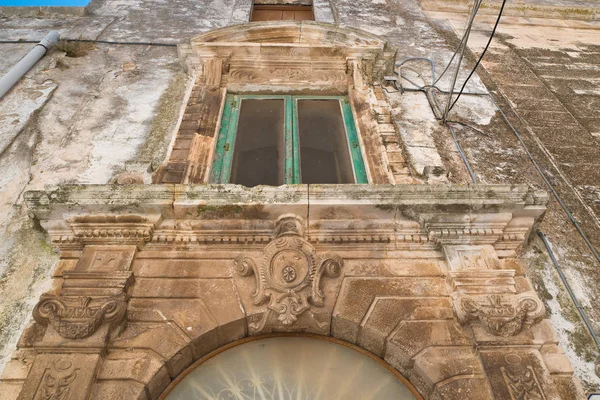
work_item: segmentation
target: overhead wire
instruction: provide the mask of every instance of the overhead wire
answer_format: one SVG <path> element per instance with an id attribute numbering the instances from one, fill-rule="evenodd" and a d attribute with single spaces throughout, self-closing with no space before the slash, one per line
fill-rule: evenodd
<path id="1" fill-rule="evenodd" d="M 450 112 L 457 102 L 461 96 L 468 82 L 472 76 L 475 72 L 486 53 L 494 37 L 501 18 L 503 13 L 504 8 L 507 0 L 503 0 L 502 4 L 497 17 L 495 23 L 487 43 L 484 49 L 480 55 L 475 65 L 470 72 L 468 76 L 464 82 L 457 96 L 447 111 Z"/>
<path id="2" fill-rule="evenodd" d="M 585 311 L 581 306 L 574 293 L 568 281 L 557 260 L 549 242 L 544 234 L 540 229 L 536 232 L 541 239 L 560 278 L 567 291 L 573 302 L 579 314 L 598 349 L 600 349 L 600 340 L 595 332 L 593 327 Z"/>
<path id="3" fill-rule="evenodd" d="M 452 100 L 452 93 L 454 90 L 459 73 L 463 58 L 466 51 L 469 36 L 476 16 L 478 12 L 480 6 L 483 0 L 475 0 L 473 7 L 466 25 L 461 46 L 459 47 L 460 51 L 458 54 L 459 55 L 456 68 L 453 75 L 450 86 L 449 91 L 448 97 L 442 119 L 445 124 L 446 121 L 450 111 L 450 107 Z"/>

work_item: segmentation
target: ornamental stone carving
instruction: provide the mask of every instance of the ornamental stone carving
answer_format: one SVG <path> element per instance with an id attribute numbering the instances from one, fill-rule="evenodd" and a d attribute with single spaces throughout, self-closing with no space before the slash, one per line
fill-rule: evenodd
<path id="1" fill-rule="evenodd" d="M 66 359 L 60 359 L 53 363 L 44 371 L 39 388 L 34 398 L 36 400 L 66 400 L 71 398 L 71 393 L 73 388 L 73 384 L 77 377 L 79 369 L 74 367 L 72 362 Z"/>
<path id="2" fill-rule="evenodd" d="M 534 368 L 530 365 L 527 365 L 519 355 L 515 354 L 509 354 L 504 357 L 504 364 L 501 368 L 502 375 L 512 399 L 547 400 L 543 390 Z"/>
<path id="3" fill-rule="evenodd" d="M 495 294 L 474 297 L 467 295 L 462 295 L 456 296 L 455 303 L 455 310 L 458 318 L 461 323 L 465 323 L 471 320 L 477 320 L 492 334 L 496 336 L 508 337 L 516 335 L 521 332 L 524 327 L 528 327 L 542 319 L 545 313 L 545 309 L 543 304 L 534 291 L 521 293 L 517 295 L 507 294 Z"/>
<path id="4" fill-rule="evenodd" d="M 303 236 L 302 221 L 298 216 L 288 214 L 279 218 L 275 231 L 274 239 L 264 248 L 262 259 L 258 260 L 244 255 L 237 257 L 234 262 L 235 269 L 240 276 L 247 277 L 255 274 L 256 280 L 256 287 L 253 293 L 253 303 L 258 306 L 268 304 L 259 323 L 249 325 L 252 332 L 261 332 L 273 317 L 281 324 L 285 326 L 292 325 L 300 315 L 312 307 L 323 307 L 325 295 L 320 286 L 322 276 L 333 278 L 340 276 L 343 260 L 339 256 L 332 254 L 317 256 L 314 248 Z"/>
<path id="5" fill-rule="evenodd" d="M 33 314 L 35 321 L 45 326 L 50 323 L 58 334 L 64 338 L 71 339 L 84 339 L 94 334 L 103 323 L 109 323 L 113 326 L 117 325 L 124 319 L 127 307 L 126 296 L 122 295 L 101 299 L 93 299 L 89 297 L 61 297 L 45 293 L 34 309 Z"/>

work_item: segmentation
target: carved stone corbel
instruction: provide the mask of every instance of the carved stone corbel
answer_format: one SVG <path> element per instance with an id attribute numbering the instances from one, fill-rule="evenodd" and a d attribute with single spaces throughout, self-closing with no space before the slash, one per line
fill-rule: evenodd
<path id="1" fill-rule="evenodd" d="M 33 311 L 33 317 L 39 324 L 46 326 L 50 323 L 59 335 L 67 339 L 84 339 L 94 334 L 103 323 L 110 323 L 112 327 L 118 325 L 125 317 L 127 306 L 127 299 L 125 294 L 118 295 L 110 298 L 94 299 L 85 296 L 77 297 L 63 297 L 44 293 Z"/>
<path id="2" fill-rule="evenodd" d="M 490 333 L 496 336 L 508 337 L 516 335 L 521 332 L 523 328 L 528 328 L 534 323 L 542 319 L 545 313 L 545 307 L 534 291 L 517 294 L 494 294 L 483 296 L 454 295 L 454 307 L 458 320 L 463 324 L 477 319 L 486 329 Z"/>
<path id="3" fill-rule="evenodd" d="M 268 303 L 260 321 L 256 324 L 249 324 L 251 331 L 258 332 L 263 330 L 272 317 L 285 326 L 292 325 L 300 315 L 312 307 L 323 307 L 325 295 L 320 287 L 321 276 L 335 278 L 340 275 L 343 264 L 342 258 L 334 254 L 324 254 L 318 257 L 314 248 L 304 237 L 300 218 L 294 215 L 284 215 L 278 220 L 275 232 L 275 238 L 264 248 L 262 259 L 257 262 L 254 258 L 243 255 L 238 257 L 234 260 L 234 267 L 238 274 L 244 277 L 255 275 L 256 279 L 256 286 L 253 292 L 253 303 L 258 306 Z"/>

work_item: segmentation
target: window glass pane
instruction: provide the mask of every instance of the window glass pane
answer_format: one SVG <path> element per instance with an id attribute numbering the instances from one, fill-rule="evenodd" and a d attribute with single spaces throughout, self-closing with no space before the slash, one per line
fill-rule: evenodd
<path id="1" fill-rule="evenodd" d="M 355 183 L 344 122 L 342 117 L 340 104 L 338 100 L 312 100 L 298 100 L 298 116 L 302 183 L 320 183 L 324 184 L 343 183 Z"/>
<path id="2" fill-rule="evenodd" d="M 242 100 L 236 136 L 230 182 L 250 187 L 258 185 L 270 185 L 277 186 L 283 184 L 284 134 L 284 100 L 267 100 L 245 99 Z"/>
<path id="3" fill-rule="evenodd" d="M 388 400 L 415 400 L 416 398 L 400 380 L 375 360 L 345 346 L 316 339 L 300 337 L 276 337 L 249 342 L 227 350 L 202 363 L 185 376 L 166 397 L 166 400 L 221 400 L 225 399 L 240 400 Z"/>

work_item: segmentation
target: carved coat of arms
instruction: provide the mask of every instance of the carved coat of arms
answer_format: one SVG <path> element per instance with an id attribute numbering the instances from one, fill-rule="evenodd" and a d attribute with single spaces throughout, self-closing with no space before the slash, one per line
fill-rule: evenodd
<path id="1" fill-rule="evenodd" d="M 252 332 L 260 332 L 273 317 L 284 326 L 292 325 L 300 315 L 312 307 L 323 307 L 325 293 L 320 289 L 320 281 L 323 276 L 334 278 L 339 276 L 343 265 L 343 260 L 339 256 L 331 254 L 325 254 L 319 257 L 311 244 L 303 238 L 302 222 L 300 218 L 294 215 L 284 215 L 278 220 L 273 240 L 264 248 L 262 258 L 258 261 L 251 257 L 241 255 L 234 260 L 235 270 L 242 276 L 256 275 L 256 287 L 253 293 L 253 303 L 258 306 L 268 304 L 259 323 L 249 325 Z M 315 321 L 319 327 L 323 328 L 322 324 Z"/>

